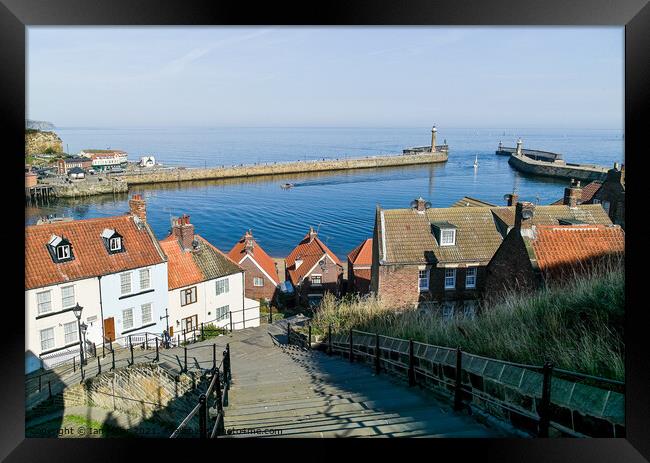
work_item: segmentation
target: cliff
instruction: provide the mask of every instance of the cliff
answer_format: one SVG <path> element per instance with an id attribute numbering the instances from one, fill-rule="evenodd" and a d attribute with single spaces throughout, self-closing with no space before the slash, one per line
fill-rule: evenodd
<path id="1" fill-rule="evenodd" d="M 51 131 L 55 129 L 55 125 L 50 122 L 44 121 L 38 121 L 26 119 L 26 126 L 25 124 L 26 129 L 31 129 L 41 131 Z"/>
<path id="2" fill-rule="evenodd" d="M 26 129 L 25 134 L 25 154 L 29 155 L 47 153 L 62 153 L 62 140 L 54 132 L 42 131 L 30 129 Z"/>

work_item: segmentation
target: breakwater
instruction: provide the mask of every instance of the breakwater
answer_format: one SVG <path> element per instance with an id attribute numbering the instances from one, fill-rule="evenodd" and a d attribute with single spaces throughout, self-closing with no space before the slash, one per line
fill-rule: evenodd
<path id="1" fill-rule="evenodd" d="M 528 174 L 580 180 L 587 181 L 601 181 L 605 179 L 608 169 L 597 165 L 568 163 L 563 160 L 557 160 L 552 162 L 546 161 L 536 160 L 524 155 L 519 155 L 512 153 L 508 161 L 509 163 L 515 169 Z"/>
<path id="2" fill-rule="evenodd" d="M 222 179 L 246 177 L 281 175 L 287 174 L 374 168 L 415 165 L 446 162 L 448 158 L 448 152 L 432 152 L 410 155 L 400 155 L 370 156 L 363 158 L 288 162 L 208 168 L 156 168 L 144 169 L 133 172 L 128 172 L 120 176 L 130 185 L 189 181 Z"/>
<path id="3" fill-rule="evenodd" d="M 50 184 L 54 196 L 62 198 L 74 198 L 115 193 L 124 193 L 128 192 L 128 184 L 124 180 L 113 178 L 106 178 L 101 181 L 96 181 L 99 179 L 73 181 L 70 183 L 54 183 Z"/>

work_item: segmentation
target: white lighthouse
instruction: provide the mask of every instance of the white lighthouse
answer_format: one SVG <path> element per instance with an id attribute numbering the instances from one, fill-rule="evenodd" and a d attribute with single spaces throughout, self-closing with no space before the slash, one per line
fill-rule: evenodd
<path id="1" fill-rule="evenodd" d="M 516 145 L 516 154 L 518 155 L 522 155 L 522 139 L 520 138 L 518 138 Z"/>
<path id="2" fill-rule="evenodd" d="M 431 152 L 435 152 L 436 148 L 436 137 L 437 129 L 435 125 L 434 124 L 431 130 L 432 135 L 431 136 L 432 141 L 431 148 Z"/>

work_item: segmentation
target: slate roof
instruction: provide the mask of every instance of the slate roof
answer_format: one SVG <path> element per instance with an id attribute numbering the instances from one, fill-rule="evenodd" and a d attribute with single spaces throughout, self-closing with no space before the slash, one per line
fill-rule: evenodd
<path id="1" fill-rule="evenodd" d="M 310 242 L 310 233 L 307 233 L 300 243 L 296 246 L 285 260 L 286 268 L 292 283 L 296 286 L 307 274 L 326 254 L 338 265 L 343 265 L 334 253 L 316 236 Z M 298 259 L 302 259 L 303 263 L 296 269 L 295 262 Z"/>
<path id="2" fill-rule="evenodd" d="M 159 264 L 165 262 L 166 257 L 148 225 L 130 215 L 49 223 L 25 227 L 25 289 L 31 289 L 94 277 Z M 50 255 L 46 246 L 53 235 L 63 236 L 70 242 L 74 259 L 56 264 Z M 106 250 L 101 234 L 106 228 L 115 230 L 122 236 L 124 251 L 111 254 Z M 140 223 L 139 227 L 136 220 Z"/>
<path id="3" fill-rule="evenodd" d="M 487 264 L 497 250 L 508 231 L 514 224 L 514 206 L 505 207 L 465 207 L 431 208 L 421 213 L 411 208 L 407 209 L 377 210 L 379 249 L 379 259 L 385 263 L 431 264 L 444 263 L 482 262 Z M 578 219 L 590 224 L 611 225 L 611 221 L 601 205 L 581 205 L 575 208 L 564 206 L 536 206 L 532 224 L 547 225 L 559 225 L 559 219 L 566 218 Z M 447 222 L 456 227 L 456 245 L 440 246 L 432 229 L 433 222 Z"/>
<path id="4" fill-rule="evenodd" d="M 177 238 L 173 234 L 160 241 L 160 245 L 168 257 L 168 289 L 172 290 L 244 271 L 227 256 L 198 234 L 193 235 L 200 242 L 197 250 L 183 250 Z"/>
<path id="5" fill-rule="evenodd" d="M 625 238 L 623 229 L 617 225 L 584 225 L 562 226 L 546 226 L 533 226 L 532 237 L 523 236 L 524 240 L 529 242 L 532 246 L 537 265 L 541 270 L 554 272 L 595 258 L 620 255 L 624 254 Z"/>
<path id="6" fill-rule="evenodd" d="M 593 196 L 598 192 L 602 185 L 602 182 L 598 181 L 594 181 L 582 187 L 581 197 L 578 203 L 587 203 L 592 200 Z M 552 203 L 551 205 L 563 205 L 563 198 Z"/>
<path id="7" fill-rule="evenodd" d="M 465 196 L 459 200 L 450 207 L 496 207 L 496 205 L 474 198 L 467 196 Z"/>
<path id="8" fill-rule="evenodd" d="M 372 244 L 373 240 L 370 238 L 364 241 L 350 252 L 347 257 L 350 263 L 356 266 L 370 266 L 372 263 Z"/>
<path id="9" fill-rule="evenodd" d="M 251 235 L 250 239 L 254 245 L 252 250 L 250 256 L 272 279 L 276 285 L 280 283 L 275 263 L 273 260 L 264 250 Z M 233 247 L 228 254 L 229 258 L 238 263 L 247 255 L 246 248 L 245 250 L 247 236 L 245 234 Z"/>

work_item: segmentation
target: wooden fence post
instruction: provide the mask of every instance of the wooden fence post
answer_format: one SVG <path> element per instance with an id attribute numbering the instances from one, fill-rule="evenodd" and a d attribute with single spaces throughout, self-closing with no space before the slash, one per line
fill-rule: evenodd
<path id="1" fill-rule="evenodd" d="M 145 350 L 148 350 L 148 334 L 149 333 L 145 332 Z"/>
<path id="2" fill-rule="evenodd" d="M 380 350 L 379 337 L 378 333 L 375 333 L 375 368 L 376 374 L 379 374 L 381 369 L 380 362 Z"/>
<path id="3" fill-rule="evenodd" d="M 543 378 L 542 393 L 539 414 L 540 420 L 539 422 L 538 437 L 549 437 L 550 413 L 551 391 L 551 383 L 553 367 L 553 363 L 549 361 L 546 361 L 543 367 Z"/>
<path id="4" fill-rule="evenodd" d="M 199 398 L 199 402 L 200 406 L 199 411 L 199 437 L 203 439 L 207 437 L 207 416 L 206 395 L 202 393 Z"/>
<path id="5" fill-rule="evenodd" d="M 202 322 L 201 325 L 201 332 L 200 330 L 201 336 L 201 341 L 204 341 L 205 337 L 204 330 L 204 322 Z"/>
<path id="6" fill-rule="evenodd" d="M 332 327 L 331 322 L 328 326 L 328 348 L 327 353 L 330 357 L 332 354 Z"/>
<path id="7" fill-rule="evenodd" d="M 115 353 L 113 348 L 111 348 L 112 362 L 112 370 L 115 370 Z"/>
<path id="8" fill-rule="evenodd" d="M 456 366 L 454 398 L 454 410 L 458 411 L 462 409 L 462 402 L 461 398 L 462 386 L 462 351 L 459 346 L 456 351 Z"/>
<path id="9" fill-rule="evenodd" d="M 134 356 L 133 349 L 132 338 L 130 334 L 129 336 L 130 353 L 131 357 L 131 365 L 135 364 L 134 363 Z"/>
<path id="10" fill-rule="evenodd" d="M 98 371 L 97 375 L 100 375 L 101 373 L 101 367 L 100 358 L 101 357 L 97 356 Z"/>
<path id="11" fill-rule="evenodd" d="M 184 371 L 186 372 L 188 371 L 187 362 L 187 347 L 185 344 L 184 349 Z"/>
<path id="12" fill-rule="evenodd" d="M 233 331 L 233 327 L 232 312 L 229 312 L 230 329 L 231 334 Z"/>
<path id="13" fill-rule="evenodd" d="M 73 356 L 73 372 L 76 372 L 76 362 L 75 358 L 77 357 Z"/>
<path id="14" fill-rule="evenodd" d="M 158 362 L 159 360 L 159 343 L 158 338 L 155 338 L 156 346 L 156 354 L 155 361 Z"/>
<path id="15" fill-rule="evenodd" d="M 414 343 L 412 339 L 409 342 L 409 349 L 408 372 L 408 379 L 409 387 L 413 387 L 416 383 L 415 372 L 415 368 Z"/>
<path id="16" fill-rule="evenodd" d="M 354 362 L 353 345 L 353 331 L 351 328 L 349 331 L 349 360 L 351 363 Z"/>
<path id="17" fill-rule="evenodd" d="M 272 308 L 269 304 L 269 324 L 272 324 L 273 323 L 273 319 Z"/>

